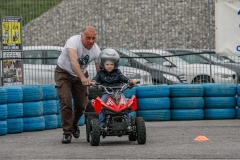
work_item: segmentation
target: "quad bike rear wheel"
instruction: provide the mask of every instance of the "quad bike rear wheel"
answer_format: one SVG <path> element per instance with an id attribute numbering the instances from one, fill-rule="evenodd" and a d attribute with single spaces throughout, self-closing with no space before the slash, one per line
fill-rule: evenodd
<path id="1" fill-rule="evenodd" d="M 90 122 L 89 133 L 89 141 L 92 146 L 98 146 L 100 142 L 101 131 L 100 126 L 99 120 L 95 118 L 92 118 Z"/>
<path id="2" fill-rule="evenodd" d="M 136 119 L 137 133 L 137 140 L 138 144 L 145 144 L 146 142 L 146 131 L 145 122 L 143 118 L 141 117 L 137 117 Z"/>

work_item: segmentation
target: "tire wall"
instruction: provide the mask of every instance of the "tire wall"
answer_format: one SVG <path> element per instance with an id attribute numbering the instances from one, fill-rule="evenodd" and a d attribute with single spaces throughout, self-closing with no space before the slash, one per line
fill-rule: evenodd
<path id="1" fill-rule="evenodd" d="M 44 130 L 60 128 L 61 126 L 61 120 L 59 102 L 57 91 L 54 85 L 47 85 L 28 85 L 8 86 L 4 86 L 0 87 L 0 136 L 2 135 L 18 133 L 32 131 L 40 131 Z M 83 125 L 85 122 L 84 115 L 80 118 L 78 125 Z"/>
<path id="2" fill-rule="evenodd" d="M 131 98 L 133 94 L 137 97 L 138 109 L 130 114 L 133 116 L 142 117 L 146 121 L 157 121 L 180 120 L 191 120 L 214 119 L 231 119 L 240 118 L 240 109 L 237 107 L 240 106 L 240 99 L 238 96 L 240 93 L 240 86 L 233 84 L 220 84 L 215 83 L 211 84 L 192 84 L 170 85 L 162 85 L 140 86 L 128 91 L 124 93 L 126 97 Z M 58 95 L 54 85 L 21 85 L 19 86 L 6 86 L 0 87 L 0 136 L 2 135 L 32 131 L 39 131 L 51 129 L 61 128 L 61 119 Z M 86 116 L 84 114 L 79 120 L 78 125 L 84 125 Z M 85 112 L 89 114 L 93 112 Z"/>

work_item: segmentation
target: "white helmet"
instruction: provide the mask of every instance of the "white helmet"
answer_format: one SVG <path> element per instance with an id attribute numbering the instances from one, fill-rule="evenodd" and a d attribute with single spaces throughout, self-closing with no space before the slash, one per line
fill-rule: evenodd
<path id="1" fill-rule="evenodd" d="M 106 61 L 110 61 L 114 63 L 114 69 L 117 69 L 118 68 L 120 56 L 119 55 L 115 50 L 110 48 L 105 48 L 107 49 L 102 50 L 100 53 L 98 60 L 99 64 L 101 68 L 104 68 L 104 64 Z"/>

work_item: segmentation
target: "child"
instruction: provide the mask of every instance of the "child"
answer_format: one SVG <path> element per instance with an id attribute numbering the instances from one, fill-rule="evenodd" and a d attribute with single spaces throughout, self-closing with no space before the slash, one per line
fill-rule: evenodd
<path id="1" fill-rule="evenodd" d="M 111 49 L 104 49 L 100 54 L 98 60 L 99 65 L 101 70 L 100 70 L 94 78 L 92 83 L 93 85 L 97 82 L 102 84 L 102 85 L 111 87 L 115 86 L 119 86 L 123 83 L 126 83 L 131 82 L 135 85 L 137 82 L 137 80 L 130 80 L 122 74 L 120 70 L 118 69 L 119 59 L 120 59 L 119 55 L 115 50 Z M 99 117 L 100 124 L 101 128 L 105 128 L 106 124 L 106 115 L 102 112 L 100 112 Z M 131 127 L 131 119 L 129 114 L 127 114 L 128 128 L 130 131 Z M 109 95 L 107 93 L 103 93 L 102 97 L 101 98 L 105 103 Z M 124 97 L 123 93 L 122 96 Z"/>

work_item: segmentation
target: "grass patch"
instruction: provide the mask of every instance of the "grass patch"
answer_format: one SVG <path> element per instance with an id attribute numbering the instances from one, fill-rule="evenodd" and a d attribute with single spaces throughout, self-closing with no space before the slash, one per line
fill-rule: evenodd
<path id="1" fill-rule="evenodd" d="M 64 0 L 1 0 L 0 11 L 0 15 L 11 16 L 21 16 L 22 18 L 22 26 L 24 26 L 29 22 L 34 19 L 38 17 L 42 14 L 50 9 L 63 1 Z"/>

